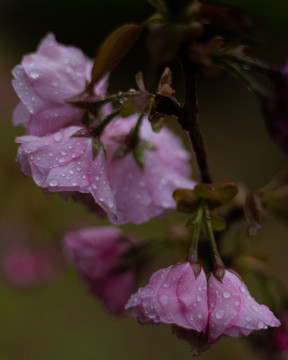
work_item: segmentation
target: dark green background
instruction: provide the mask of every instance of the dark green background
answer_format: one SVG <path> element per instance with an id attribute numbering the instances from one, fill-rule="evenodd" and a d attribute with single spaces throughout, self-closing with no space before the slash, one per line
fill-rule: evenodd
<path id="1" fill-rule="evenodd" d="M 119 25 L 128 21 L 141 21 L 150 14 L 151 8 L 145 0 L 93 0 L 71 1 L 57 0 L 0 0 L 0 180 L 0 209 L 1 253 L 8 242 L 16 239 L 27 226 L 31 231 L 31 238 L 41 243 L 51 243 L 61 248 L 60 239 L 66 229 L 70 229 L 72 224 L 107 224 L 84 211 L 83 206 L 52 196 L 44 195 L 33 183 L 31 179 L 24 178 L 14 160 L 16 153 L 15 136 L 23 134 L 22 129 L 14 129 L 11 124 L 11 113 L 18 100 L 11 87 L 11 69 L 20 61 L 23 54 L 34 51 L 41 38 L 49 31 L 54 32 L 59 42 L 76 45 L 91 57 L 95 54 L 97 47 L 108 33 Z M 88 294 L 85 287 L 80 283 L 74 270 L 65 266 L 55 282 L 29 291 L 12 290 L 3 280 L 0 284 L 0 360 L 115 360 L 135 360 L 154 359 L 177 360 L 190 358 L 188 345 L 171 335 L 169 327 L 161 326 L 139 326 L 134 319 L 116 319 L 106 313 L 98 302 Z M 258 102 L 243 84 L 224 74 L 214 78 L 200 80 L 200 109 L 201 123 L 213 176 L 217 180 L 224 178 L 242 180 L 252 190 L 262 186 L 277 172 L 287 165 L 287 160 L 267 135 Z M 287 30 L 288 4 L 286 0 L 265 1 L 261 0 L 239 0 L 228 2 L 249 11 L 266 35 L 261 43 L 251 44 L 253 54 L 260 56 L 276 64 L 284 63 L 288 50 Z M 268 220 L 261 234 L 249 241 L 251 247 L 268 253 L 276 271 L 287 286 L 287 258 L 288 252 L 287 227 L 275 220 Z M 111 77 L 111 89 L 125 90 L 134 85 L 134 75 L 139 70 L 145 70 L 145 41 L 143 37 Z M 208 352 L 201 355 L 201 359 L 264 359 L 263 355 L 255 351 L 243 340 L 223 339 Z M 162 221 L 154 220 L 142 227 L 126 226 L 131 232 L 164 235 L 174 218 L 170 217 Z M 175 82 L 181 98 L 181 80 L 176 67 Z M 184 223 L 185 217 L 180 216 L 176 219 Z M 18 229 L 12 237 L 9 230 Z"/>

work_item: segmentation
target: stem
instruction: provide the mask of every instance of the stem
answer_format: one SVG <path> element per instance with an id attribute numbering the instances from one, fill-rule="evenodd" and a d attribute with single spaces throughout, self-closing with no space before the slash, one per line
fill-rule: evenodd
<path id="1" fill-rule="evenodd" d="M 223 262 L 220 256 L 217 245 L 215 239 L 211 223 L 210 218 L 210 213 L 209 208 L 207 204 L 206 204 L 202 207 L 204 207 L 204 221 L 207 233 L 211 248 L 213 256 L 215 268 L 223 268 L 225 267 Z"/>
<path id="2" fill-rule="evenodd" d="M 196 77 L 197 65 L 191 62 L 187 57 L 183 50 L 180 54 L 180 61 L 181 61 L 184 78 L 185 90 L 185 103 L 182 109 L 181 115 L 179 119 L 179 122 L 182 127 L 187 133 L 189 137 L 196 160 L 198 168 L 199 178 L 200 182 L 212 183 L 212 181 L 206 157 L 206 152 L 204 147 L 204 143 L 200 129 L 199 122 L 198 97 L 197 94 L 197 81 Z"/>
<path id="3" fill-rule="evenodd" d="M 94 135 L 100 138 L 104 131 L 106 127 L 114 118 L 115 117 L 120 114 L 120 109 L 119 109 L 117 110 L 116 110 L 110 114 L 102 121 L 100 125 L 93 130 L 93 135 Z"/>
<path id="4" fill-rule="evenodd" d="M 189 249 L 189 255 L 187 259 L 189 262 L 193 264 L 198 263 L 198 245 L 202 226 L 203 212 L 203 207 L 199 205 L 198 211 L 196 217 L 194 221 L 194 227 L 192 241 L 191 245 Z"/>

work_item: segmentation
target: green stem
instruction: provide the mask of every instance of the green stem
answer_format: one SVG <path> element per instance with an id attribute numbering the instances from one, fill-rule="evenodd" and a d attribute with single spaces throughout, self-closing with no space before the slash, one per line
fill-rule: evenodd
<path id="1" fill-rule="evenodd" d="M 193 264 L 198 263 L 198 245 L 202 226 L 203 214 L 203 207 L 200 205 L 198 209 L 196 217 L 193 222 L 194 223 L 194 227 L 193 232 L 192 241 L 191 245 L 189 249 L 189 255 L 187 259 L 189 262 Z"/>
<path id="2" fill-rule="evenodd" d="M 95 136 L 100 138 L 104 131 L 106 127 L 114 118 L 120 114 L 120 109 L 118 109 L 116 110 L 110 114 L 102 121 L 100 125 L 93 130 L 93 133 Z"/>
<path id="3" fill-rule="evenodd" d="M 223 268 L 225 267 L 223 262 L 220 256 L 217 245 L 215 239 L 210 219 L 211 219 L 210 214 L 209 208 L 207 204 L 203 204 L 204 212 L 204 221 L 208 237 L 212 252 L 214 263 L 215 268 Z"/>

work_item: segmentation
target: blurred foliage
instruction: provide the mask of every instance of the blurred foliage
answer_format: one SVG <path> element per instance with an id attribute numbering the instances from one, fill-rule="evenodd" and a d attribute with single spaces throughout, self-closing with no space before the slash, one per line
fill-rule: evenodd
<path id="1" fill-rule="evenodd" d="M 35 186 L 31 179 L 24 178 L 14 160 L 18 148 L 14 143 L 15 136 L 23 134 L 23 129 L 14 129 L 11 124 L 11 114 L 18 101 L 10 84 L 11 78 L 10 71 L 20 60 L 22 55 L 35 49 L 41 38 L 49 31 L 54 32 L 59 42 L 77 45 L 92 58 L 105 36 L 122 23 L 134 21 L 140 22 L 151 14 L 152 7 L 144 0 L 85 0 L 79 1 L 69 0 L 0 0 L 0 174 L 1 182 L 0 227 L 1 233 L 0 260 L 8 238 L 6 234 L 10 227 L 21 229 L 27 227 L 31 229 L 30 238 L 41 243 L 42 239 L 61 249 L 60 239 L 64 232 L 81 225 L 98 224 L 107 224 L 106 220 L 100 220 L 85 210 L 81 205 L 65 201 L 56 195 L 48 196 Z M 1 324 L 0 329 L 0 360 L 40 360 L 56 359 L 67 360 L 156 359 L 177 360 L 190 358 L 188 345 L 171 335 L 169 327 L 155 326 L 140 327 L 134 320 L 116 319 L 106 314 L 99 303 L 92 298 L 81 284 L 74 271 L 66 267 L 55 282 L 26 292 L 14 291 L 3 280 L 0 285 Z M 243 85 L 222 73 L 219 77 L 208 79 L 201 78 L 200 91 L 200 116 L 210 164 L 215 179 L 238 180 L 245 182 L 252 191 L 266 184 L 282 167 L 287 166 L 287 161 L 269 138 L 256 100 Z M 248 11 L 263 30 L 263 38 L 255 46 L 254 54 L 258 54 L 275 63 L 283 63 L 288 52 L 287 33 L 288 2 L 284 0 L 265 2 L 261 0 L 228 0 L 225 2 Z M 239 235 L 238 227 L 229 232 L 223 244 L 223 250 L 228 252 L 234 242 L 243 240 L 252 249 L 258 249 L 269 254 L 276 270 L 287 287 L 287 229 L 274 220 L 263 225 L 263 231 L 251 240 Z M 141 37 L 135 48 L 113 73 L 111 81 L 111 89 L 126 90 L 135 84 L 134 75 L 141 69 L 147 74 L 144 37 Z M 263 356 L 245 345 L 244 340 L 223 339 L 208 352 L 200 356 L 204 360 L 217 358 L 239 360 L 245 358 L 260 360 Z M 123 227 L 136 233 L 164 237 L 168 234 L 172 219 L 184 224 L 187 218 L 184 214 L 162 220 L 155 220 L 140 227 L 130 225 Z M 177 89 L 181 88 L 181 75 L 175 63 L 173 85 Z M 178 131 L 178 127 L 169 123 Z"/>

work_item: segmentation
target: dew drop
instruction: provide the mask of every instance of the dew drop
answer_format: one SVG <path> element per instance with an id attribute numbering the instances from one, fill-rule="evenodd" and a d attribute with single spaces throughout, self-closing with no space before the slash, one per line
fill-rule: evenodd
<path id="1" fill-rule="evenodd" d="M 241 286 L 239 287 L 241 292 L 243 293 L 247 292 L 246 291 L 243 285 L 239 285 Z"/>
<path id="2" fill-rule="evenodd" d="M 58 162 L 61 163 L 65 162 L 65 157 L 64 159 L 63 157 L 59 159 Z"/>
<path id="3" fill-rule="evenodd" d="M 164 288 L 168 288 L 170 285 L 171 284 L 167 282 L 166 281 L 163 285 Z"/>
<path id="4" fill-rule="evenodd" d="M 49 156 L 52 157 L 55 155 L 51 152 L 49 152 Z"/>
<path id="5" fill-rule="evenodd" d="M 217 311 L 215 315 L 216 319 L 220 320 L 223 316 L 223 311 L 219 311 L 218 313 Z"/>
<path id="6" fill-rule="evenodd" d="M 263 321 L 259 321 L 257 325 L 258 329 L 260 329 L 264 328 L 264 324 Z"/>
<path id="7" fill-rule="evenodd" d="M 75 181 L 72 181 L 72 186 L 77 186 L 79 184 Z"/>
<path id="8" fill-rule="evenodd" d="M 104 202 L 104 198 L 100 197 L 99 200 L 100 202 Z"/>
<path id="9" fill-rule="evenodd" d="M 202 313 L 198 313 L 197 317 L 199 318 L 197 319 L 202 319 L 203 318 L 203 314 Z"/>
<path id="10" fill-rule="evenodd" d="M 54 187 L 58 185 L 58 181 L 56 179 L 52 179 L 49 183 L 50 186 L 53 187 Z"/>
<path id="11" fill-rule="evenodd" d="M 72 176 L 74 173 L 74 171 L 73 170 L 69 170 L 69 172 Z"/>
<path id="12" fill-rule="evenodd" d="M 235 306 L 239 306 L 240 305 L 240 301 L 236 300 L 235 302 Z"/>
<path id="13" fill-rule="evenodd" d="M 197 295 L 197 300 L 199 303 L 202 299 L 203 298 L 199 295 Z"/>
<path id="14" fill-rule="evenodd" d="M 169 297 L 166 295 L 161 295 L 159 301 L 160 299 L 161 304 L 163 305 L 167 305 L 169 301 Z"/>
<path id="15" fill-rule="evenodd" d="M 59 131 L 58 133 L 54 134 L 54 139 L 56 142 L 60 142 L 62 140 L 63 136 Z"/>
<path id="16" fill-rule="evenodd" d="M 99 176 L 96 176 L 95 179 L 97 181 L 101 180 L 100 179 Z"/>
<path id="17" fill-rule="evenodd" d="M 64 149 L 62 152 L 61 150 L 61 154 L 64 156 L 68 154 L 67 153 Z"/>
<path id="18" fill-rule="evenodd" d="M 201 285 L 200 287 L 199 285 L 198 290 L 201 291 L 202 289 Z"/>
<path id="19" fill-rule="evenodd" d="M 230 298 L 231 296 L 231 295 L 228 291 L 224 291 L 223 293 L 223 297 L 226 299 Z"/>
<path id="20" fill-rule="evenodd" d="M 248 316 L 246 316 L 245 319 L 248 323 L 249 322 L 251 321 L 251 318 Z"/>
<path id="21" fill-rule="evenodd" d="M 37 79 L 41 76 L 40 75 L 36 70 L 31 70 L 29 74 L 29 76 L 33 79 Z"/>
<path id="22" fill-rule="evenodd" d="M 256 312 L 259 312 L 259 310 L 256 304 L 252 304 L 251 307 L 252 310 Z"/>

